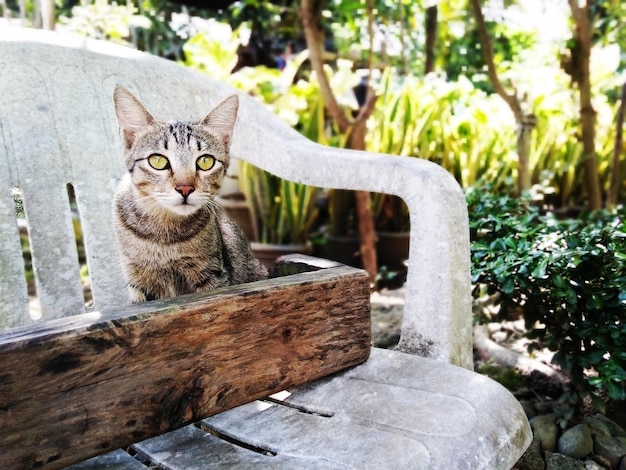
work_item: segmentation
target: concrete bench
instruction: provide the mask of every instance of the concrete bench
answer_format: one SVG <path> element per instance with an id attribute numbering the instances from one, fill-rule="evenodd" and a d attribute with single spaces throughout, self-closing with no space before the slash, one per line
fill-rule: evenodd
<path id="1" fill-rule="evenodd" d="M 369 190 L 398 195 L 408 203 L 411 221 L 410 259 L 399 351 L 369 349 L 369 302 L 365 272 L 343 265 L 171 300 L 129 305 L 115 249 L 110 214 L 112 195 L 124 170 L 112 99 L 113 88 L 119 83 L 133 92 L 161 119 L 197 120 L 223 97 L 236 92 L 220 82 L 176 64 L 120 46 L 41 31 L 4 28 L 0 33 L 0 449 L 0 468 L 57 467 L 76 463 L 77 468 L 100 468 L 107 463 L 133 469 L 158 464 L 167 468 L 261 467 L 276 468 L 512 468 L 533 437 L 522 408 L 510 393 L 489 378 L 473 373 L 468 222 L 463 193 L 452 177 L 437 165 L 417 159 L 329 148 L 307 141 L 252 98 L 243 95 L 231 153 L 281 177 L 319 187 Z M 41 318 L 31 316 L 12 189 L 18 187 L 24 201 Z M 68 194 L 68 183 L 75 194 L 87 256 L 94 302 L 85 306 Z M 258 400 L 286 387 L 290 393 Z"/>

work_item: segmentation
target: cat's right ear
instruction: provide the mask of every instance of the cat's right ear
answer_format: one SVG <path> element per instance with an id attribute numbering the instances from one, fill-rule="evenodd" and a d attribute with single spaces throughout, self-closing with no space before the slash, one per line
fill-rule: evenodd
<path id="1" fill-rule="evenodd" d="M 120 131 L 127 148 L 132 147 L 135 137 L 137 131 L 154 123 L 155 119 L 145 108 L 141 102 L 131 93 L 123 87 L 118 85 L 114 91 L 114 105 Z"/>

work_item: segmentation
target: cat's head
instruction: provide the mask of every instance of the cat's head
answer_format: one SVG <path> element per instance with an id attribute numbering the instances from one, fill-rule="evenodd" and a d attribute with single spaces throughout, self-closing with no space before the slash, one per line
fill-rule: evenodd
<path id="1" fill-rule="evenodd" d="M 126 166 L 142 202 L 146 207 L 156 210 L 164 209 L 178 215 L 190 215 L 211 201 L 221 185 L 230 160 L 229 150 L 238 109 L 238 98 L 234 95 L 226 98 L 217 105 L 202 119 L 196 123 L 178 122 L 167 123 L 156 120 L 136 97 L 123 87 L 117 86 L 114 92 L 114 104 L 120 131 L 124 141 Z"/>

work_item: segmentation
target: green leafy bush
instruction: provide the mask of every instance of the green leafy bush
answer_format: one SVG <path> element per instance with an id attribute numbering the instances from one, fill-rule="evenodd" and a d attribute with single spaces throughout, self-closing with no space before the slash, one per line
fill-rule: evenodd
<path id="1" fill-rule="evenodd" d="M 470 217 L 472 274 L 476 294 L 485 286 L 489 293 L 499 293 L 502 309 L 516 308 L 522 312 L 531 337 L 537 339 L 536 346 L 546 346 L 556 353 L 553 360 L 572 379 L 573 391 L 579 398 L 599 389 L 612 399 L 626 400 L 626 253 L 626 227 L 623 222 L 626 210 L 600 211 L 572 220 L 558 220 L 552 215 L 542 215 L 538 208 L 508 196 L 495 196 L 475 188 L 467 192 Z"/>

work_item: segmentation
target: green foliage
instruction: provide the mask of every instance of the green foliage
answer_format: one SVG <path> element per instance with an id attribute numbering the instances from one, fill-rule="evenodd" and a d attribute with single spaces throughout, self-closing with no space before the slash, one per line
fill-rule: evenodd
<path id="1" fill-rule="evenodd" d="M 480 44 L 478 29 L 473 24 L 461 35 L 451 35 L 446 40 L 446 47 L 441 49 L 441 57 L 446 74 L 449 80 L 454 81 L 458 80 L 461 76 L 470 77 L 477 88 L 481 89 L 489 93 L 493 93 L 493 87 L 486 75 L 486 67 Z M 499 64 L 505 64 L 519 60 L 522 53 L 535 43 L 532 35 L 519 31 L 511 31 L 506 24 L 501 22 L 489 21 L 486 25 L 489 37 L 493 38 L 492 45 L 494 56 L 494 63 Z"/>
<path id="2" fill-rule="evenodd" d="M 510 112 L 497 96 L 489 96 L 476 88 L 465 78 L 451 83 L 432 75 L 422 80 L 412 77 L 405 77 L 399 84 L 390 72 L 386 72 L 381 82 L 378 105 L 368 124 L 367 147 L 371 151 L 424 158 L 438 163 L 448 170 L 466 188 L 481 180 L 491 181 L 496 187 L 504 186 L 514 174 L 516 162 L 514 152 L 515 139 L 514 122 Z"/>
<path id="3" fill-rule="evenodd" d="M 307 242 L 310 230 L 317 217 L 317 210 L 316 201 L 317 189 L 303 184 L 298 184 L 279 178 L 248 163 L 240 165 L 240 181 L 241 189 L 251 207 L 255 223 L 258 229 L 260 242 L 274 244 L 299 244 Z"/>
<path id="4" fill-rule="evenodd" d="M 226 24 L 220 23 L 211 19 L 209 22 L 210 26 L 209 31 L 204 33 L 199 33 L 193 36 L 184 44 L 183 49 L 185 53 L 185 58 L 184 65 L 194 68 L 219 80 L 229 82 L 231 74 L 237 63 L 237 51 L 241 43 L 238 32 L 233 30 Z"/>
<path id="5" fill-rule="evenodd" d="M 490 362 L 477 367 L 476 372 L 489 376 L 492 379 L 496 381 L 511 391 L 516 391 L 520 389 L 524 386 L 524 381 L 520 373 L 514 369 L 506 367 Z"/>
<path id="6" fill-rule="evenodd" d="M 376 109 L 368 123 L 367 147 L 370 151 L 419 157 L 436 162 L 453 174 L 462 186 L 467 188 L 478 183 L 490 183 L 495 190 L 503 190 L 517 178 L 516 125 L 511 111 L 500 97 L 485 93 L 462 76 L 455 83 L 430 75 L 426 78 L 404 77 L 400 80 L 390 69 L 383 74 L 377 92 L 379 96 Z M 556 67 L 538 67 L 522 85 L 533 91 L 528 104 L 538 120 L 533 133 L 530 157 L 530 168 L 533 184 L 542 186 L 535 189 L 550 192 L 550 203 L 556 207 L 582 205 L 586 199 L 581 144 L 578 138 L 578 106 L 575 95 L 568 87 L 568 77 Z M 619 55 L 614 47 L 595 50 L 597 61 L 593 76 L 595 93 L 594 108 L 597 113 L 596 148 L 601 185 L 604 191 L 608 191 L 615 132 L 614 118 L 617 106 L 609 101 L 605 93 L 616 88 L 615 71 L 619 61 Z M 624 200 L 626 187 L 623 183 L 619 190 L 620 200 Z"/>
<path id="7" fill-rule="evenodd" d="M 119 5 L 114 2 L 109 4 L 108 0 L 95 0 L 92 4 L 77 5 L 72 8 L 70 16 L 61 16 L 59 22 L 63 30 L 72 32 L 97 39 L 102 39 L 130 46 L 131 28 L 136 27 L 149 28 L 151 24 L 150 20 L 144 16 L 137 14 L 138 10 L 132 2 L 125 5 Z"/>
<path id="8" fill-rule="evenodd" d="M 614 399 L 626 399 L 626 245 L 626 227 L 622 221 L 626 213 L 625 209 L 592 213 L 575 220 L 558 220 L 551 215 L 542 215 L 536 207 L 527 205 L 524 201 L 506 196 L 495 196 L 481 189 L 473 188 L 466 194 L 469 206 L 473 282 L 477 283 L 476 295 L 484 285 L 489 293 L 499 292 L 503 309 L 516 308 L 521 309 L 531 336 L 541 345 L 557 352 L 553 359 L 572 380 L 575 392 L 582 397 L 597 389 Z"/>

